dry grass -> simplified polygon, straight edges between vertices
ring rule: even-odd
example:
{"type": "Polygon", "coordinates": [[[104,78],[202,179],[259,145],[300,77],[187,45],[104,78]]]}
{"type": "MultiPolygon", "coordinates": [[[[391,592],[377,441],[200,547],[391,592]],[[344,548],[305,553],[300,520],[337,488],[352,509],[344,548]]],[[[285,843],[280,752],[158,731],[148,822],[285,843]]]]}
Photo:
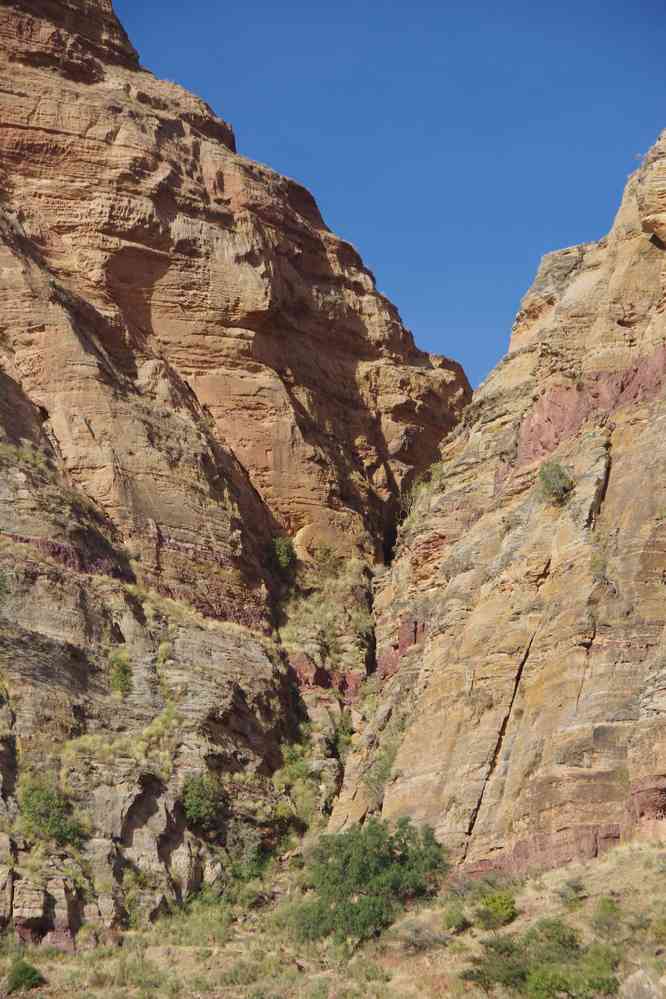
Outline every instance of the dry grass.
{"type": "MultiPolygon", "coordinates": [[[[246,910],[204,905],[166,919],[150,929],[126,934],[121,949],[103,948],[67,956],[48,949],[29,948],[26,956],[46,976],[47,984],[31,994],[44,999],[66,995],[72,999],[115,999],[153,996],[220,999],[395,999],[476,996],[475,988],[459,979],[471,956],[479,953],[486,933],[473,925],[455,934],[445,928],[444,913],[454,901],[473,922],[475,909],[487,885],[472,883],[460,885],[426,906],[407,912],[383,937],[354,952],[326,943],[306,946],[293,942],[279,917],[280,906],[246,910]]],[[[635,844],[618,848],[599,859],[528,878],[511,886],[517,898],[518,917],[503,932],[522,933],[542,917],[559,918],[578,929],[584,941],[603,940],[618,950],[620,980],[642,967],[657,981],[666,974],[666,852],[659,845],[635,844]],[[616,904],[604,907],[603,899],[610,899],[616,904]]],[[[5,976],[17,949],[7,943],[0,957],[0,973],[5,976]]],[[[281,887],[293,894],[299,890],[287,881],[281,887]]]]}

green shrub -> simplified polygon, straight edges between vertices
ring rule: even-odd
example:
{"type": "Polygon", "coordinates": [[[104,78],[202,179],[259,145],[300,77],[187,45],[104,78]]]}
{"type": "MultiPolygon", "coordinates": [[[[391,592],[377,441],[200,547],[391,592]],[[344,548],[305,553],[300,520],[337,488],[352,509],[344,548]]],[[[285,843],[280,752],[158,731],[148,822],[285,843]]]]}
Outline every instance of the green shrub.
{"type": "Polygon", "coordinates": [[[487,993],[497,984],[516,991],[523,991],[528,976],[528,967],[525,955],[518,942],[512,936],[498,936],[482,941],[483,951],[482,955],[471,958],[471,964],[462,974],[462,979],[478,985],[487,993]]]}
{"type": "Polygon", "coordinates": [[[357,826],[338,834],[321,836],[305,875],[318,896],[297,906],[292,916],[292,925],[301,939],[312,940],[331,935],[341,942],[349,938],[360,940],[371,938],[392,922],[406,899],[426,895],[434,888],[437,878],[446,867],[444,854],[429,826],[419,830],[407,819],[400,819],[393,832],[386,822],[370,819],[363,827],[357,826]]]}
{"type": "Polygon", "coordinates": [[[46,982],[39,970],[23,958],[17,958],[10,967],[7,985],[7,993],[10,994],[21,991],[33,990],[46,982]]]}
{"type": "Polygon", "coordinates": [[[561,995],[575,999],[593,999],[598,996],[615,994],[619,984],[613,972],[620,960],[609,948],[596,944],[585,947],[581,943],[575,930],[558,919],[543,919],[521,936],[515,935],[494,936],[482,941],[483,953],[472,958],[470,965],[463,973],[463,979],[478,985],[487,993],[497,985],[525,995],[532,999],[558,999],[561,995]]]}
{"type": "MultiPolygon", "coordinates": [[[[269,857],[263,846],[262,835],[257,828],[239,818],[234,818],[228,823],[226,833],[226,848],[230,863],[230,871],[232,878],[236,881],[235,892],[236,896],[243,894],[241,885],[250,883],[261,877],[269,857]]],[[[234,894],[234,890],[226,892],[234,894]]]]}
{"type": "Polygon", "coordinates": [[[19,810],[22,830],[29,839],[54,840],[59,845],[69,845],[80,847],[87,835],[82,825],[71,813],[71,807],[67,797],[53,784],[37,777],[28,777],[21,780],[18,793],[19,810]]]}
{"type": "Polygon", "coordinates": [[[591,922],[594,930],[599,934],[605,936],[613,936],[619,931],[621,924],[621,910],[619,904],[610,897],[603,897],[598,900],[593,913],[591,922]]]}
{"type": "Polygon", "coordinates": [[[578,966],[574,968],[570,974],[570,979],[572,987],[572,994],[586,999],[600,995],[611,995],[617,992],[619,987],[619,982],[614,972],[620,962],[619,955],[608,946],[594,942],[582,952],[578,966]]]}
{"type": "Polygon", "coordinates": [[[288,578],[291,574],[296,564],[296,554],[291,538],[284,536],[277,536],[272,539],[269,555],[269,559],[274,570],[284,578],[288,578]]]}
{"type": "Polygon", "coordinates": [[[558,463],[554,461],[547,461],[541,465],[538,476],[540,496],[546,501],[558,505],[564,504],[574,487],[574,482],[564,468],[558,463]]]}
{"type": "Polygon", "coordinates": [[[307,729],[303,728],[300,741],[282,747],[283,766],[274,773],[272,780],[276,790],[289,796],[293,818],[306,828],[310,826],[316,814],[319,794],[319,780],[313,772],[311,759],[312,747],[307,729]]]}
{"type": "Polygon", "coordinates": [[[497,929],[508,924],[514,920],[518,914],[513,893],[507,890],[499,890],[482,896],[479,904],[475,911],[476,920],[483,929],[490,930],[497,929]]]}
{"type": "Polygon", "coordinates": [[[132,679],[132,668],[129,660],[128,651],[124,648],[114,649],[109,656],[110,676],[110,685],[112,690],[123,698],[131,693],[133,684],[132,679]]]}
{"type": "Polygon", "coordinates": [[[443,926],[448,932],[459,933],[463,932],[471,925],[465,914],[463,906],[460,902],[454,901],[445,908],[443,916],[443,926]]]}
{"type": "Polygon", "coordinates": [[[344,763],[350,749],[354,730],[351,714],[350,710],[344,710],[341,715],[335,729],[334,742],[334,748],[335,754],[340,761],[344,763]]]}
{"type": "Polygon", "coordinates": [[[567,880],[560,888],[558,892],[561,901],[570,909],[578,908],[582,903],[586,895],[586,891],[583,881],[579,878],[573,878],[567,880]]]}
{"type": "Polygon", "coordinates": [[[224,793],[221,786],[217,780],[209,774],[203,774],[198,776],[188,777],[184,783],[182,795],[183,806],[188,825],[206,830],[211,830],[219,823],[225,800],[224,793]]]}
{"type": "Polygon", "coordinates": [[[563,968],[547,966],[535,966],[528,972],[525,984],[525,991],[533,999],[556,999],[561,995],[570,995],[569,988],[569,979],[563,968]]]}
{"type": "Polygon", "coordinates": [[[6,575],[0,571],[0,607],[5,599],[9,594],[10,590],[6,575]]]}

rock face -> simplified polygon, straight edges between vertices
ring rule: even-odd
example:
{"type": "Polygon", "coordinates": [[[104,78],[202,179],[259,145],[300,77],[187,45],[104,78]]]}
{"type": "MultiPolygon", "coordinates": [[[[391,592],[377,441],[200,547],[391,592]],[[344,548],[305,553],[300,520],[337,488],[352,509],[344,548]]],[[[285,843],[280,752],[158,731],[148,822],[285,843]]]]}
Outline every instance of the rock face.
{"type": "MultiPolygon", "coordinates": [[[[197,98],[142,71],[107,2],[43,2],[6,5],[0,38],[5,55],[1,157],[7,208],[48,278],[69,296],[64,306],[110,367],[130,385],[160,396],[164,406],[197,404],[209,436],[239,459],[275,520],[306,543],[313,538],[345,539],[370,555],[380,554],[383,532],[392,522],[401,481],[434,459],[440,441],[468,397],[469,387],[458,365],[416,350],[394,307],[380,294],[356,252],[327,229],[310,194],[292,181],[235,154],[233,131],[197,98]],[[97,68],[84,80],[70,68],[70,53],[83,53],[97,68]]],[[[47,324],[19,346],[17,323],[8,347],[14,371],[56,425],[63,402],[53,398],[65,358],[47,324]]],[[[89,470],[65,450],[64,431],[58,427],[65,462],[79,467],[79,484],[98,499],[89,470]]],[[[80,456],[86,431],[68,425],[71,451],[80,456]]],[[[128,505],[105,484],[105,505],[128,505]]],[[[97,429],[89,412],[81,412],[78,423],[97,429]]],[[[141,460],[142,441],[135,441],[133,451],[141,460]]]]}
{"type": "Polygon", "coordinates": [[[553,866],[577,856],[593,856],[625,836],[663,836],[666,825],[666,407],[664,396],[666,371],[666,138],[664,134],[627,186],[622,206],[607,239],[547,255],[517,317],[507,357],[482,385],[402,526],[394,564],[376,583],[379,709],[360,739],[331,823],[337,829],[377,807],[388,817],[407,814],[432,824],[457,860],[472,870],[553,866]],[[383,762],[386,778],[378,795],[375,781],[383,762]]]}
{"type": "MultiPolygon", "coordinates": [[[[290,533],[305,561],[321,547],[355,559],[348,583],[367,604],[368,567],[390,548],[401,488],[432,461],[471,393],[463,372],[451,361],[420,352],[352,247],[328,231],[311,196],[300,185],[236,154],[233,132],[202,100],[143,71],[109,0],[19,0],[0,4],[0,672],[2,816],[9,834],[2,858],[3,921],[13,917],[20,936],[68,945],[82,921],[109,928],[138,914],[150,916],[171,900],[224,875],[218,842],[186,821],[182,791],[187,778],[213,772],[224,786],[226,820],[270,837],[271,777],[299,719],[297,678],[274,630],[280,585],[266,553],[275,534],[290,533]],[[64,849],[37,852],[17,821],[17,791],[31,775],[47,776],[83,815],[89,829],[81,862],[64,849]]],[[[368,648],[351,636],[352,663],[361,669],[368,648]]],[[[290,653],[300,649],[297,624],[291,628],[290,653]]]]}
{"type": "Polygon", "coordinates": [[[455,363],[420,352],[352,247],[328,231],[311,196],[299,185],[237,155],[232,130],[199,99],[144,72],[108,0],[3,2],[0,29],[0,712],[1,924],[13,920],[19,937],[69,947],[83,923],[102,931],[154,915],[203,884],[223,884],[234,845],[272,841],[290,806],[281,795],[288,777],[271,781],[302,718],[310,716],[317,754],[304,791],[331,806],[342,776],[340,745],[353,742],[330,824],[336,830],[373,812],[427,821],[467,870],[524,869],[596,854],[625,837],[666,835],[666,320],[666,135],[630,180],[612,232],[602,241],[547,255],[517,317],[508,355],[470,401],[469,385],[455,363]],[[55,839],[36,848],[25,795],[39,777],[85,832],[80,852],[55,839]],[[194,820],[185,805],[187,782],[212,775],[219,798],[214,831],[194,820]],[[287,583],[269,552],[276,535],[292,535],[300,563],[287,583]],[[419,476],[390,561],[401,502],[419,476]]]}

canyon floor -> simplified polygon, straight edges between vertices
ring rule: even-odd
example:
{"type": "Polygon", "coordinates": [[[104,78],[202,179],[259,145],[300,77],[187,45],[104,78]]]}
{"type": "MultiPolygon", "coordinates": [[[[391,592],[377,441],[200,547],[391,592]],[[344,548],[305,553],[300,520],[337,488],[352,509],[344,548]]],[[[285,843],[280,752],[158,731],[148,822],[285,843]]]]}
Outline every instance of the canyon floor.
{"type": "MultiPolygon", "coordinates": [[[[298,879],[278,862],[253,889],[258,894],[253,904],[195,903],[186,911],[158,920],[151,929],[128,932],[117,945],[69,954],[42,947],[22,951],[45,977],[45,984],[31,994],[36,999],[66,995],[75,999],[119,999],[160,996],[190,999],[337,999],[482,996],[485,989],[461,977],[489,939],[516,938],[519,943],[543,920],[556,920],[578,932],[581,943],[600,947],[612,955],[621,995],[630,999],[649,999],[660,996],[666,979],[666,844],[636,843],[611,849],[603,858],[521,878],[457,879],[426,903],[409,909],[392,927],[375,940],[357,949],[328,944],[304,946],[292,940],[280,916],[299,893],[298,879]],[[499,891],[513,895],[518,915],[507,925],[489,932],[474,923],[487,894],[499,891]],[[451,910],[456,912],[458,927],[449,927],[451,910]]],[[[5,941],[1,963],[6,971],[15,957],[15,945],[5,941]]],[[[603,990],[577,994],[601,995],[603,990]]]]}

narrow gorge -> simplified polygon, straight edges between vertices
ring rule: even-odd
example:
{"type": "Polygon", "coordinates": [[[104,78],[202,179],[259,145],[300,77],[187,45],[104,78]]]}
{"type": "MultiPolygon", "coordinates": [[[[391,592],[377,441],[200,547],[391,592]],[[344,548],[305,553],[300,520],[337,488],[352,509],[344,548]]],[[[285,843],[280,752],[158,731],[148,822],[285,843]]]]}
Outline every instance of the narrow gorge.
{"type": "Polygon", "coordinates": [[[233,129],[202,100],[145,70],[108,0],[3,0],[0,4],[0,791],[0,922],[24,941],[72,948],[81,934],[103,942],[119,928],[142,926],[206,888],[221,891],[235,856],[249,843],[275,849],[285,832],[341,831],[373,815],[430,824],[457,869],[472,875],[545,869],[598,855],[623,841],[666,839],[666,150],[666,132],[630,178],[613,228],[603,240],[547,254],[519,308],[506,357],[474,393],[456,361],[421,351],[354,248],[328,229],[312,196],[299,184],[237,153],[233,129]],[[35,793],[50,794],[74,834],[40,842],[30,824],[35,793]],[[211,781],[220,793],[214,830],[203,799],[211,781]]]}

